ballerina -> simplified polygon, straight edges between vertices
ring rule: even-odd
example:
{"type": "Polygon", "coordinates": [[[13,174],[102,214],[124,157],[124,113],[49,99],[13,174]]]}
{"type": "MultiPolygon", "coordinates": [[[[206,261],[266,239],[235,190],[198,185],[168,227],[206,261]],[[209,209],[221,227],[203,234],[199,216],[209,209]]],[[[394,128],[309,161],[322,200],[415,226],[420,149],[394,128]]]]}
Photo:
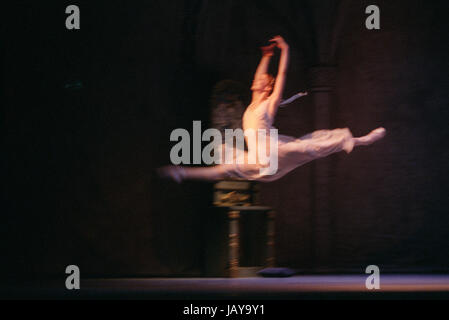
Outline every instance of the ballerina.
{"type": "MultiPolygon", "coordinates": [[[[343,151],[349,154],[355,146],[364,146],[372,144],[385,136],[386,131],[382,126],[361,137],[354,137],[348,128],[341,128],[330,130],[318,130],[298,138],[282,135],[277,136],[277,169],[275,173],[265,174],[263,168],[267,168],[267,163],[263,163],[258,158],[248,161],[251,155],[258,154],[250,152],[258,149],[258,140],[245,138],[248,150],[240,152],[236,157],[243,157],[243,161],[234,161],[230,164],[224,163],[213,166],[203,167],[167,166],[159,169],[159,174],[164,177],[170,178],[179,183],[185,180],[203,180],[212,181],[228,179],[261,181],[266,182],[277,180],[294,169],[310,161],[343,151]]],[[[262,58],[257,68],[251,88],[252,92],[252,99],[243,116],[242,121],[243,130],[266,130],[275,129],[272,125],[279,107],[308,93],[300,93],[285,101],[281,100],[286,80],[286,75],[289,59],[289,46],[281,36],[277,36],[269,40],[271,44],[262,48],[262,58]],[[281,50],[278,72],[276,78],[267,73],[270,60],[274,53],[275,46],[281,50]]],[[[274,142],[268,134],[265,146],[274,142]]],[[[228,148],[224,144],[223,149],[228,148]]]]}

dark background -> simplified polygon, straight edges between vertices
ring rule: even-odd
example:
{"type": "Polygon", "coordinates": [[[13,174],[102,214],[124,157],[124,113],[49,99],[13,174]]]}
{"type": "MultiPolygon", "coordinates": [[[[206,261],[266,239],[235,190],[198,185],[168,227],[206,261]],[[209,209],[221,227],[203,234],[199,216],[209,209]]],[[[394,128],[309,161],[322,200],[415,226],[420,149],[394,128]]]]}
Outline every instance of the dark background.
{"type": "MultiPolygon", "coordinates": [[[[447,1],[259,1],[61,1],[50,4],[19,2],[2,10],[2,67],[3,195],[1,215],[1,271],[3,277],[38,277],[63,275],[66,265],[77,264],[84,276],[201,275],[203,217],[211,212],[212,184],[192,181],[181,185],[155,178],[154,169],[169,162],[170,132],[179,126],[191,130],[193,120],[209,121],[211,89],[218,80],[235,79],[249,86],[260,56],[258,47],[275,34],[282,34],[290,44],[291,59],[285,96],[310,87],[310,72],[316,66],[334,66],[336,78],[329,110],[329,128],[349,127],[356,137],[380,126],[387,128],[388,136],[374,145],[355,149],[351,154],[339,153],[303,166],[278,181],[262,185],[263,203],[275,207],[277,214],[276,256],[278,265],[304,269],[309,272],[363,272],[367,265],[376,264],[385,272],[447,272],[449,268],[448,161],[448,113],[449,90],[447,1]],[[330,211],[322,224],[315,193],[323,182],[315,177],[316,167],[326,162],[330,169],[326,183],[330,211]],[[81,31],[70,31],[65,28],[65,6],[76,3],[81,9],[81,31]],[[375,3],[381,8],[381,30],[366,30],[365,7],[375,3]]],[[[282,134],[300,136],[318,128],[313,94],[280,111],[275,124],[282,134]]]]}

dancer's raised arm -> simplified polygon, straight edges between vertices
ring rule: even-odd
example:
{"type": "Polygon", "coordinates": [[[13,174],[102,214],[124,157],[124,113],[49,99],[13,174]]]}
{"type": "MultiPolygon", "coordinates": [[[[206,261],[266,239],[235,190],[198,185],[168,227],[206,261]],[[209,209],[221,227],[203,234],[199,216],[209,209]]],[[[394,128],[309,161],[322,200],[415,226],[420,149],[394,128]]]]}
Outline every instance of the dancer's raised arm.
{"type": "Polygon", "coordinates": [[[254,76],[254,80],[258,79],[263,75],[267,73],[271,57],[273,56],[273,52],[274,50],[275,44],[271,44],[271,45],[263,47],[261,47],[262,53],[263,54],[254,76]]]}
{"type": "Polygon", "coordinates": [[[275,43],[278,48],[281,49],[281,54],[278,71],[275,82],[274,88],[270,98],[269,106],[269,110],[270,116],[274,117],[276,113],[280,103],[285,85],[286,79],[286,75],[288,66],[289,58],[289,46],[281,36],[277,36],[270,40],[270,41],[275,43]]]}

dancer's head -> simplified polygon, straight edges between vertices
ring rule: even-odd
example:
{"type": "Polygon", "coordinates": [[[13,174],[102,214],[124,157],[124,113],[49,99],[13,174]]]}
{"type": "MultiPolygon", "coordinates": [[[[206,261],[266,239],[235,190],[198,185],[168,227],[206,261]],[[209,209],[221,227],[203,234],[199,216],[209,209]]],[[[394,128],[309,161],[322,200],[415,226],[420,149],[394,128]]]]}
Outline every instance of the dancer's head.
{"type": "Polygon", "coordinates": [[[267,73],[266,73],[257,78],[254,79],[252,85],[251,90],[254,91],[261,92],[259,93],[265,92],[269,95],[272,92],[275,80],[273,76],[267,73]]]}

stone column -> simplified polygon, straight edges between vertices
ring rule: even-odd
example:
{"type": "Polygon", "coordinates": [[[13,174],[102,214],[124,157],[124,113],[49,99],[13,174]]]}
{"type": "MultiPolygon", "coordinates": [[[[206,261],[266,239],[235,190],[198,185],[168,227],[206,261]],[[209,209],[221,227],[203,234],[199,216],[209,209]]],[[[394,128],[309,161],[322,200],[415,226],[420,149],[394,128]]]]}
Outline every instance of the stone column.
{"type": "MultiPolygon", "coordinates": [[[[314,240],[314,259],[315,265],[321,268],[326,268],[330,266],[332,253],[331,251],[333,238],[332,233],[332,209],[330,205],[330,177],[332,162],[330,158],[322,158],[317,160],[313,164],[313,168],[314,172],[312,184],[314,191],[314,196],[312,203],[314,210],[313,214],[314,240]]],[[[333,89],[335,85],[336,66],[317,66],[310,69],[311,94],[314,102],[314,120],[315,130],[326,129],[331,129],[331,114],[334,102],[333,89]]]]}

